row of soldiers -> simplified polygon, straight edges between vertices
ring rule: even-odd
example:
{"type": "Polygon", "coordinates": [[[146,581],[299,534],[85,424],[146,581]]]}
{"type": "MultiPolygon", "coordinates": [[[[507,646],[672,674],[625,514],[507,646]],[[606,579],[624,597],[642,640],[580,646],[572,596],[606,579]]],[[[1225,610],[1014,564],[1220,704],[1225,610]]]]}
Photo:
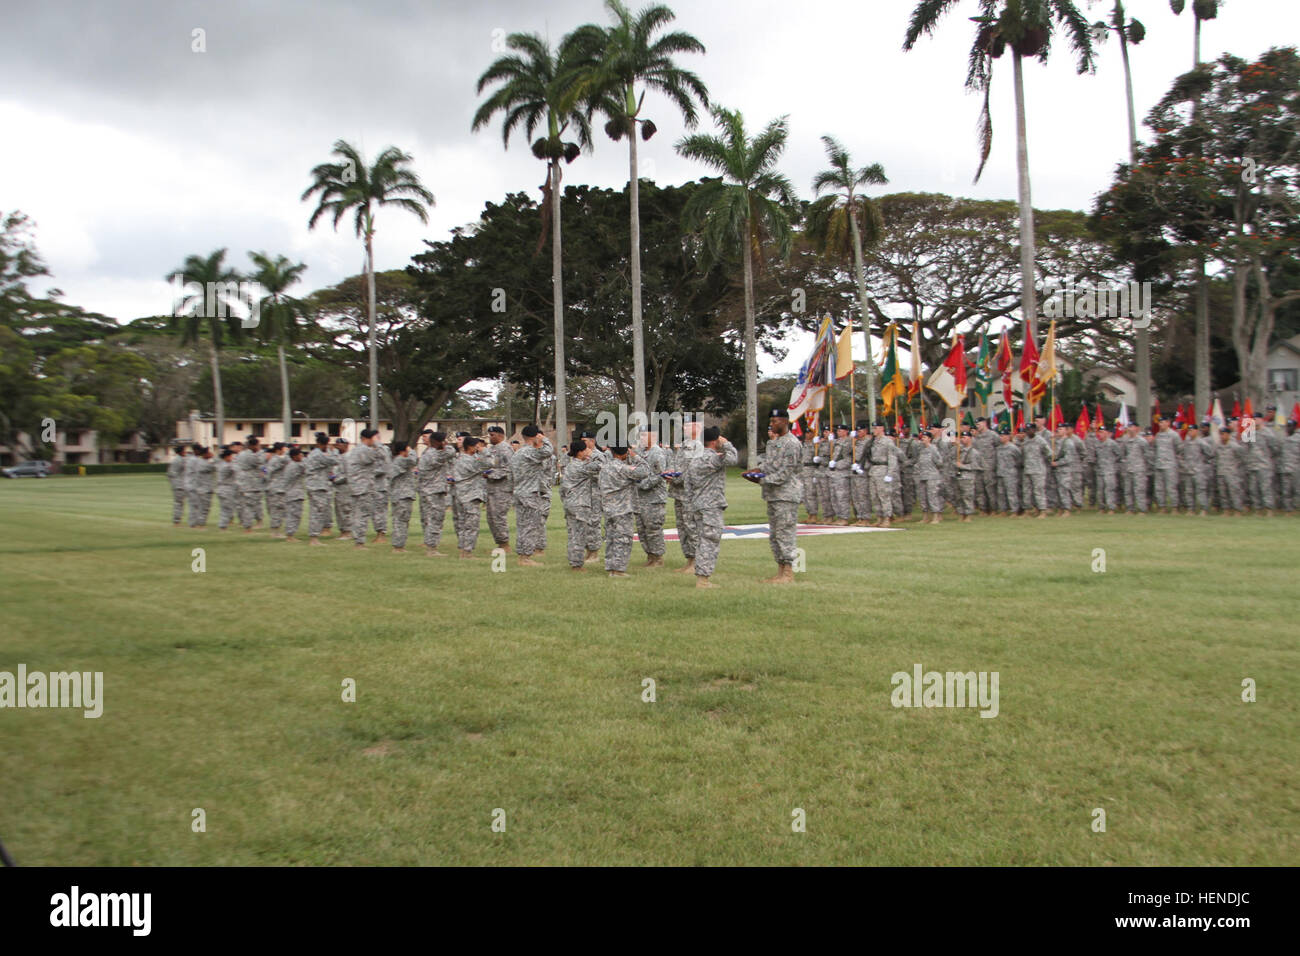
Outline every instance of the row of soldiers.
{"type": "Polygon", "coordinates": [[[1300,471],[1300,436],[1293,421],[1280,430],[1262,415],[1214,428],[1208,423],[1180,432],[1167,422],[1145,429],[1130,424],[1118,438],[1101,426],[1081,437],[1065,424],[1051,430],[1041,417],[1013,435],[1009,428],[994,428],[992,419],[979,419],[952,441],[941,424],[924,429],[914,436],[876,424],[873,428],[838,425],[834,434],[803,437],[804,506],[812,522],[882,526],[917,511],[925,523],[939,523],[946,502],[966,522],[976,513],[1044,517],[1053,510],[1063,517],[1090,504],[1101,513],[1146,513],[1153,507],[1207,515],[1212,508],[1227,514],[1295,512],[1300,471]]]}
{"type": "MultiPolygon", "coordinates": [[[[307,509],[309,543],[319,547],[337,520],[340,536],[351,536],[357,548],[366,548],[370,527],[376,532],[371,544],[387,541],[390,527],[393,552],[404,553],[414,502],[418,499],[425,554],[438,558],[446,515],[450,510],[460,558],[473,559],[484,513],[495,548],[510,549],[509,512],[515,510],[516,552],[520,566],[535,566],[546,548],[552,489],[558,480],[568,534],[566,555],[573,571],[598,561],[603,537],[605,570],[613,577],[626,576],[635,532],[652,568],[664,566],[666,506],[671,497],[685,566],[679,571],[695,574],[698,587],[710,587],[723,529],[726,468],[737,461],[736,449],[715,430],[690,423],[683,443],[670,449],[658,444],[652,432],[642,432],[637,447],[598,448],[593,433],[583,431],[560,462],[550,442],[536,426],[527,426],[513,448],[498,425],[489,429],[486,441],[462,432],[453,437],[427,429],[412,449],[406,442],[382,443],[373,429],[362,430],[358,445],[317,433],[312,450],[278,443],[264,447],[255,435],[214,452],[201,446],[179,448],[167,471],[173,494],[173,524],[181,524],[188,505],[190,527],[205,528],[214,492],[220,505],[219,528],[226,531],[236,519],[247,534],[267,516],[273,536],[293,541],[307,509]]],[[[772,548],[779,568],[771,583],[791,583],[797,510],[802,493],[799,446],[782,411],[774,410],[764,474],[748,476],[762,487],[773,527],[772,548]]]]}

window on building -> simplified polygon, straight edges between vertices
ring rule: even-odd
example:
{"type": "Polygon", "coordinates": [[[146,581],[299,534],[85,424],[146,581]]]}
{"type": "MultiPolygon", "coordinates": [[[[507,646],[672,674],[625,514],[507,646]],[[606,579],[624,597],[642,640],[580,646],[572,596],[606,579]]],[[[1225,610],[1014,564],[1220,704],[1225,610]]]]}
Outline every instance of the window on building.
{"type": "Polygon", "coordinates": [[[302,427],[301,423],[295,422],[291,424],[291,437],[296,438],[300,438],[302,433],[302,427]]]}
{"type": "Polygon", "coordinates": [[[341,423],[335,422],[328,424],[327,432],[330,437],[339,437],[341,433],[341,423]]]}
{"type": "Polygon", "coordinates": [[[1300,390],[1300,369],[1270,369],[1269,374],[1270,387],[1274,391],[1281,391],[1292,392],[1300,390]]]}
{"type": "Polygon", "coordinates": [[[251,433],[259,438],[265,437],[265,423],[253,423],[251,427],[251,433]]]}

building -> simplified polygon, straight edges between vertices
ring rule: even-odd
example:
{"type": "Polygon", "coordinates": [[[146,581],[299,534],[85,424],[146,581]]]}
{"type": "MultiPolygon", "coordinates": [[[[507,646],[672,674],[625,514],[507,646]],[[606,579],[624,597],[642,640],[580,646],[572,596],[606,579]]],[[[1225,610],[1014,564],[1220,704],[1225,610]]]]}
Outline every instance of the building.
{"type": "MultiPolygon", "coordinates": [[[[62,468],[88,464],[143,463],[165,459],[166,455],[150,446],[139,432],[131,434],[128,440],[101,445],[99,433],[91,429],[56,430],[53,443],[53,454],[50,460],[56,471],[62,468]]],[[[15,446],[0,444],[0,465],[7,466],[33,458],[33,452],[41,443],[28,432],[19,432],[15,446]]]]}
{"type": "MultiPolygon", "coordinates": [[[[255,435],[263,445],[277,442],[313,444],[316,432],[324,432],[332,438],[346,438],[351,444],[358,441],[362,430],[368,427],[368,420],[356,419],[294,417],[287,437],[284,432],[283,420],[279,418],[228,418],[224,424],[224,431],[218,440],[215,420],[201,417],[196,411],[190,418],[176,423],[176,443],[204,445],[215,448],[236,441],[245,441],[249,435],[255,435]]],[[[432,421],[424,427],[450,434],[463,430],[478,436],[485,436],[489,426],[507,424],[501,419],[470,418],[432,421]]],[[[380,442],[391,443],[395,434],[391,421],[380,419],[378,424],[380,442]]],[[[527,422],[515,422],[516,433],[527,422]]]]}

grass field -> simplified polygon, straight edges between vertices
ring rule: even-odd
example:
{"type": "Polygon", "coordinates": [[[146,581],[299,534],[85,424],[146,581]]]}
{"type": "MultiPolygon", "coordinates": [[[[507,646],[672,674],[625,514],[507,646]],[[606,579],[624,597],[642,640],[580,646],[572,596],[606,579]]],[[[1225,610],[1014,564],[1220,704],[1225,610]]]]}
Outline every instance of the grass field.
{"type": "MultiPolygon", "coordinates": [[[[766,540],[724,541],[713,592],[696,591],[689,576],[641,569],[638,549],[629,580],[566,571],[560,506],[553,508],[545,567],[491,572],[490,563],[280,543],[267,535],[173,530],[163,475],[0,482],[0,669],[103,671],[103,717],[62,709],[0,709],[0,838],[20,864],[1037,864],[1136,865],[1293,864],[1300,855],[1298,590],[1300,520],[1153,515],[910,525],[903,532],[801,538],[808,569],[787,589],[757,583],[774,569],[766,540]],[[999,716],[984,720],[975,709],[891,707],[892,673],[925,670],[999,672],[999,716]],[[1258,702],[1242,702],[1242,680],[1256,680],[1258,702]],[[191,570],[195,546],[206,548],[206,572],[191,570]],[[1106,833],[1092,832],[1094,808],[1106,810],[1106,833]],[[205,810],[206,832],[191,832],[193,809],[205,810]],[[806,833],[791,830],[795,807],[806,811],[806,833]],[[657,701],[643,703],[643,678],[655,680],[657,701]],[[356,702],[342,701],[343,679],[356,680],[356,702]],[[495,809],[505,810],[505,832],[491,829],[495,809]],[[1096,548],[1105,549],[1105,573],[1093,571],[1096,548]]],[[[730,523],[763,521],[757,488],[732,478],[730,523]]],[[[682,564],[670,543],[668,569],[682,564]]]]}

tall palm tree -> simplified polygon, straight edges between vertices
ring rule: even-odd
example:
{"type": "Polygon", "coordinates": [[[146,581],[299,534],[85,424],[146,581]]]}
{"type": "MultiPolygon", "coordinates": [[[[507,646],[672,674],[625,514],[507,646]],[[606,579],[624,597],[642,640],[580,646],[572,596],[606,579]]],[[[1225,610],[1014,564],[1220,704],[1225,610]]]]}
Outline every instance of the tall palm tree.
{"type": "Polygon", "coordinates": [[[172,328],[179,331],[182,345],[196,344],[206,337],[208,341],[214,396],[217,441],[224,440],[224,404],[218,355],[226,339],[237,342],[243,338],[240,317],[227,307],[239,301],[237,285],[241,278],[238,272],[225,264],[226,248],[220,248],[207,256],[189,255],[177,271],[166,278],[179,274],[186,283],[197,283],[204,292],[179,308],[174,308],[170,323],[172,328]]]}
{"type": "Polygon", "coordinates": [[[653,89],[667,96],[682,114],[687,128],[692,130],[698,122],[696,103],[708,107],[708,92],[702,81],[692,72],[678,67],[673,56],[689,53],[705,53],[705,46],[689,33],[674,31],[655,36],[676,18],[672,10],[664,5],[649,5],[634,15],[620,0],[604,0],[613,22],[603,33],[604,43],[597,68],[591,72],[585,88],[588,99],[608,119],[604,130],[615,142],[626,136],[629,144],[630,248],[634,390],[634,411],[646,412],[645,364],[642,313],[637,132],[647,142],[656,132],[656,125],[642,114],[646,92],[653,89]]]}
{"type": "Polygon", "coordinates": [[[866,344],[869,421],[874,425],[876,420],[875,370],[872,355],[869,303],[865,277],[863,248],[878,241],[883,230],[883,220],[878,206],[857,190],[868,185],[882,185],[888,182],[882,166],[877,163],[854,170],[848,151],[831,136],[821,137],[832,167],[817,174],[813,184],[814,194],[820,196],[808,209],[806,231],[827,252],[843,253],[848,243],[853,258],[866,344]]]}
{"type": "MultiPolygon", "coordinates": [[[[1072,0],[979,0],[981,15],[972,19],[978,25],[968,61],[967,88],[985,94],[979,122],[980,163],[974,180],[978,182],[990,154],[993,134],[990,107],[992,63],[1010,49],[1012,54],[1017,132],[1017,156],[1022,278],[1021,305],[1026,339],[1036,337],[1037,302],[1035,276],[1035,239],[1026,132],[1023,73],[1023,59],[1033,56],[1046,63],[1054,28],[1065,31],[1080,74],[1095,69],[1090,24],[1072,0]]],[[[911,51],[922,34],[932,34],[943,16],[961,0],[921,0],[913,10],[902,49],[911,51]]],[[[1032,413],[1029,388],[1025,392],[1026,417],[1032,413]]]]}
{"type": "MultiPolygon", "coordinates": [[[[1196,273],[1197,285],[1195,316],[1194,391],[1197,414],[1202,415],[1209,408],[1211,389],[1209,329],[1209,288],[1204,254],[1198,256],[1196,273]]],[[[1193,69],[1201,66],[1201,21],[1217,19],[1219,0],[1193,0],[1194,40],[1193,69]]],[[[1170,0],[1170,7],[1175,15],[1180,15],[1185,7],[1185,0],[1170,0]]],[[[1200,101],[1198,96],[1193,101],[1193,119],[1198,114],[1200,101]]]]}
{"type": "Polygon", "coordinates": [[[286,256],[278,255],[273,259],[266,253],[249,252],[249,257],[257,271],[250,276],[266,294],[262,300],[257,334],[262,340],[274,342],[277,347],[282,393],[282,416],[284,437],[287,442],[291,433],[292,409],[284,345],[296,342],[298,327],[297,321],[302,313],[301,302],[285,293],[287,289],[298,282],[307,267],[305,263],[292,263],[286,256]]]}
{"type": "Polygon", "coordinates": [[[475,113],[472,128],[475,132],[487,124],[497,112],[505,113],[502,125],[503,144],[507,149],[512,132],[522,123],[527,138],[544,127],[544,134],[532,142],[533,155],[547,163],[547,182],[544,186],[542,244],[547,216],[551,226],[556,424],[557,442],[568,442],[561,224],[561,160],[570,164],[585,150],[591,150],[590,108],[580,103],[577,81],[594,64],[593,51],[600,38],[585,27],[564,38],[554,53],[545,39],[537,34],[512,33],[505,43],[515,52],[497,59],[479,78],[476,91],[481,94],[489,85],[500,84],[475,113]]]}
{"type": "Polygon", "coordinates": [[[355,147],[343,140],[337,140],[331,153],[340,161],[317,165],[311,172],[313,182],[300,197],[303,202],[318,192],[317,205],[309,220],[309,229],[314,229],[319,219],[331,212],[334,229],[348,212],[353,214],[355,234],[364,241],[366,274],[368,287],[368,340],[370,383],[369,399],[371,428],[378,428],[378,420],[375,273],[373,251],[376,212],[379,207],[391,205],[411,212],[426,224],[428,220],[427,209],[435,205],[435,197],[421,183],[418,175],[406,167],[413,161],[411,155],[391,146],[385,148],[368,168],[355,147]]]}
{"type": "Polygon", "coordinates": [[[675,147],[683,157],[695,160],[722,174],[720,179],[705,179],[682,211],[685,227],[701,234],[706,254],[713,259],[732,252],[739,253],[743,267],[745,319],[744,338],[746,387],[747,461],[752,469],[757,463],[757,371],[753,280],[755,255],[761,253],[764,242],[770,242],[782,258],[788,255],[791,247],[791,225],[796,198],[790,181],[775,168],[787,144],[788,128],[785,116],[772,121],[753,138],[748,137],[741,113],[714,107],[711,112],[721,135],[695,134],[682,138],[675,147]]]}
{"type": "MultiPolygon", "coordinates": [[[[1095,42],[1102,43],[1113,31],[1119,40],[1125,78],[1130,167],[1135,167],[1137,160],[1137,130],[1129,52],[1129,44],[1140,44],[1145,36],[1145,27],[1139,20],[1127,18],[1122,0],[1115,0],[1109,21],[1097,21],[1093,26],[1095,42]]],[[[1137,389],[1136,416],[1138,424],[1147,425],[1150,421],[1151,370],[1150,365],[1150,338],[1149,327],[1135,328],[1135,369],[1137,389]]]]}

